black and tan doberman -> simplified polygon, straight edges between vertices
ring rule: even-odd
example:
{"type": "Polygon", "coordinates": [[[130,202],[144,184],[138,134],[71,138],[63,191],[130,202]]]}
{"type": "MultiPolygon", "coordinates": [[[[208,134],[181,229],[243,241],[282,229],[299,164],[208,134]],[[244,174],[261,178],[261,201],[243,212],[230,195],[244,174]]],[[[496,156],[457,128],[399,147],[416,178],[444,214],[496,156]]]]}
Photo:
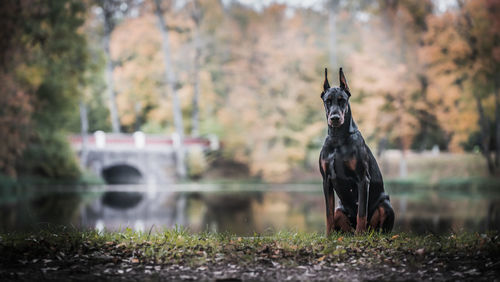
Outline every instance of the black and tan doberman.
{"type": "Polygon", "coordinates": [[[330,87],[327,77],[327,71],[325,67],[325,78],[321,97],[324,104],[328,126],[328,133],[320,154],[319,163],[320,169],[323,179],[323,188],[326,204],[327,226],[327,235],[336,230],[360,233],[365,231],[369,228],[390,232],[394,223],[394,213],[388,197],[384,190],[383,179],[378,165],[372,153],[364,140],[353,119],[349,101],[351,94],[341,67],[339,71],[340,87],[330,87]],[[335,210],[335,200],[334,193],[336,192],[341,203],[335,210]]]}

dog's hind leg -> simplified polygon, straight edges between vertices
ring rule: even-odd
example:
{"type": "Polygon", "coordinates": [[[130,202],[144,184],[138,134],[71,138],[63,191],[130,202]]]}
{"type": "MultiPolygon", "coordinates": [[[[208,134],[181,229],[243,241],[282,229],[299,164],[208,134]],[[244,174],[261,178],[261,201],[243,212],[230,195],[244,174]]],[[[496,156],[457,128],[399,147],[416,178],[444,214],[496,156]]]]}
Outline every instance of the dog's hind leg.
{"type": "Polygon", "coordinates": [[[394,222],[394,212],[390,204],[386,201],[385,201],[381,204],[380,204],[374,212],[370,220],[369,226],[373,229],[376,230],[382,229],[382,232],[389,232],[392,230],[394,222]]]}
{"type": "Polygon", "coordinates": [[[370,228],[374,230],[378,230],[381,226],[382,217],[383,217],[380,205],[374,212],[370,220],[369,224],[370,228]]]}
{"type": "Polygon", "coordinates": [[[335,224],[335,228],[336,230],[340,230],[344,232],[351,232],[351,234],[354,230],[355,229],[351,226],[350,221],[346,214],[343,211],[340,207],[335,210],[334,220],[335,224]]]}
{"type": "Polygon", "coordinates": [[[395,219],[395,215],[392,207],[390,203],[386,200],[381,205],[381,206],[384,211],[384,217],[382,221],[381,219],[381,224],[382,232],[387,233],[392,231],[394,224],[395,219]]]}

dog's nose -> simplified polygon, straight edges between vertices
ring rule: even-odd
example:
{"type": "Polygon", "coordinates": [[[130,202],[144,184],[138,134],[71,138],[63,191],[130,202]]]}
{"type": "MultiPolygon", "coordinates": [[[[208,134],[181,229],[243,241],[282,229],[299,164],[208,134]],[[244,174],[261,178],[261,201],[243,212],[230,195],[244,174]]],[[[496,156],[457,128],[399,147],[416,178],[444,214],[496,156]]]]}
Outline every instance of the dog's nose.
{"type": "Polygon", "coordinates": [[[340,116],[338,115],[333,115],[331,118],[332,121],[335,122],[339,122],[340,120],[340,116]]]}

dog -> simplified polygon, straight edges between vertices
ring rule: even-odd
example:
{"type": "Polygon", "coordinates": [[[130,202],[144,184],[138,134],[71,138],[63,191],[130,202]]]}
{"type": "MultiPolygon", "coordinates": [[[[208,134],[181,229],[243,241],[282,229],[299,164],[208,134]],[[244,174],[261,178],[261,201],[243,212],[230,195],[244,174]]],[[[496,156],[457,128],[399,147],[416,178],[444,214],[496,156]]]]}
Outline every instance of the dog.
{"type": "Polygon", "coordinates": [[[339,69],[340,87],[330,87],[327,76],[327,71],[325,67],[325,78],[321,95],[325,110],[328,127],[328,135],[325,140],[319,158],[319,166],[323,181],[323,189],[326,205],[326,232],[328,237],[333,231],[354,232],[358,234],[363,233],[369,228],[386,232],[390,232],[394,224],[394,214],[389,197],[384,190],[383,178],[378,165],[372,153],[363,138],[353,118],[349,101],[351,94],[345,77],[342,68],[339,69]],[[340,203],[339,207],[335,210],[335,197],[333,193],[337,193],[340,203]]]}

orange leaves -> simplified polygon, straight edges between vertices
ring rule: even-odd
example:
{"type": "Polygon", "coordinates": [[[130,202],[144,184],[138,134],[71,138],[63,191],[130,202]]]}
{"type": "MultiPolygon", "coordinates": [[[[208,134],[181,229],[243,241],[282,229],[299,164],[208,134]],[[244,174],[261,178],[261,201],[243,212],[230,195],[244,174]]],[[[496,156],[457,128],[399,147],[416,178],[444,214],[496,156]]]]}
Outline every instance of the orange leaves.
{"type": "MultiPolygon", "coordinates": [[[[217,132],[223,140],[227,152],[236,159],[249,164],[253,173],[260,174],[267,180],[280,181],[287,178],[294,167],[302,164],[317,150],[326,129],[322,104],[319,97],[322,83],[322,71],[328,62],[327,18],[325,13],[295,9],[291,13],[284,4],[270,5],[257,12],[246,6],[234,5],[223,7],[219,1],[201,1],[204,11],[200,32],[202,50],[200,72],[201,81],[200,118],[203,133],[217,132]]],[[[462,11],[432,14],[432,1],[403,1],[394,6],[382,6],[380,11],[359,11],[369,15],[363,20],[356,19],[355,14],[345,9],[338,13],[336,19],[338,25],[336,50],[339,64],[343,65],[353,93],[351,104],[355,119],[366,138],[375,143],[382,137],[409,149],[415,135],[421,133],[420,125],[424,123],[438,124],[452,140],[450,148],[458,151],[460,145],[477,127],[476,108],[466,106],[471,100],[471,87],[466,83],[459,87],[456,82],[474,76],[478,79],[480,71],[492,69],[491,61],[500,61],[500,47],[491,46],[491,35],[498,31],[484,28],[491,16],[484,8],[485,0],[467,2],[465,8],[477,24],[470,29],[457,28],[464,24],[462,11]],[[468,64],[466,69],[458,64],[470,58],[473,49],[483,58],[468,64]],[[478,40],[478,46],[471,46],[462,33],[462,29],[478,40]],[[483,54],[489,50],[489,57],[483,54]]],[[[131,128],[141,114],[146,119],[144,128],[152,131],[169,132],[172,124],[171,99],[169,95],[162,95],[164,83],[160,38],[155,17],[146,6],[137,17],[124,19],[117,27],[112,37],[112,56],[118,63],[115,70],[117,97],[122,124],[131,128]],[[141,113],[136,112],[137,102],[141,104],[141,113]]],[[[185,31],[172,33],[170,40],[174,71],[179,80],[179,90],[187,133],[189,129],[189,115],[192,110],[194,41],[193,23],[188,11],[183,9],[166,11],[170,24],[185,31]]],[[[480,80],[488,81],[484,74],[480,80]]]]}
{"type": "MultiPolygon", "coordinates": [[[[442,127],[451,137],[449,148],[453,151],[461,150],[460,144],[468,139],[470,134],[478,129],[478,115],[475,103],[474,96],[486,89],[493,83],[493,74],[498,70],[498,62],[495,62],[495,44],[492,40],[498,32],[489,28],[494,21],[488,14],[488,1],[478,0],[480,1],[467,1],[460,10],[451,11],[441,15],[432,15],[427,19],[428,29],[423,37],[422,57],[426,65],[428,81],[428,98],[434,108],[436,117],[442,127]]],[[[484,93],[483,98],[493,93],[484,93]]]]}

